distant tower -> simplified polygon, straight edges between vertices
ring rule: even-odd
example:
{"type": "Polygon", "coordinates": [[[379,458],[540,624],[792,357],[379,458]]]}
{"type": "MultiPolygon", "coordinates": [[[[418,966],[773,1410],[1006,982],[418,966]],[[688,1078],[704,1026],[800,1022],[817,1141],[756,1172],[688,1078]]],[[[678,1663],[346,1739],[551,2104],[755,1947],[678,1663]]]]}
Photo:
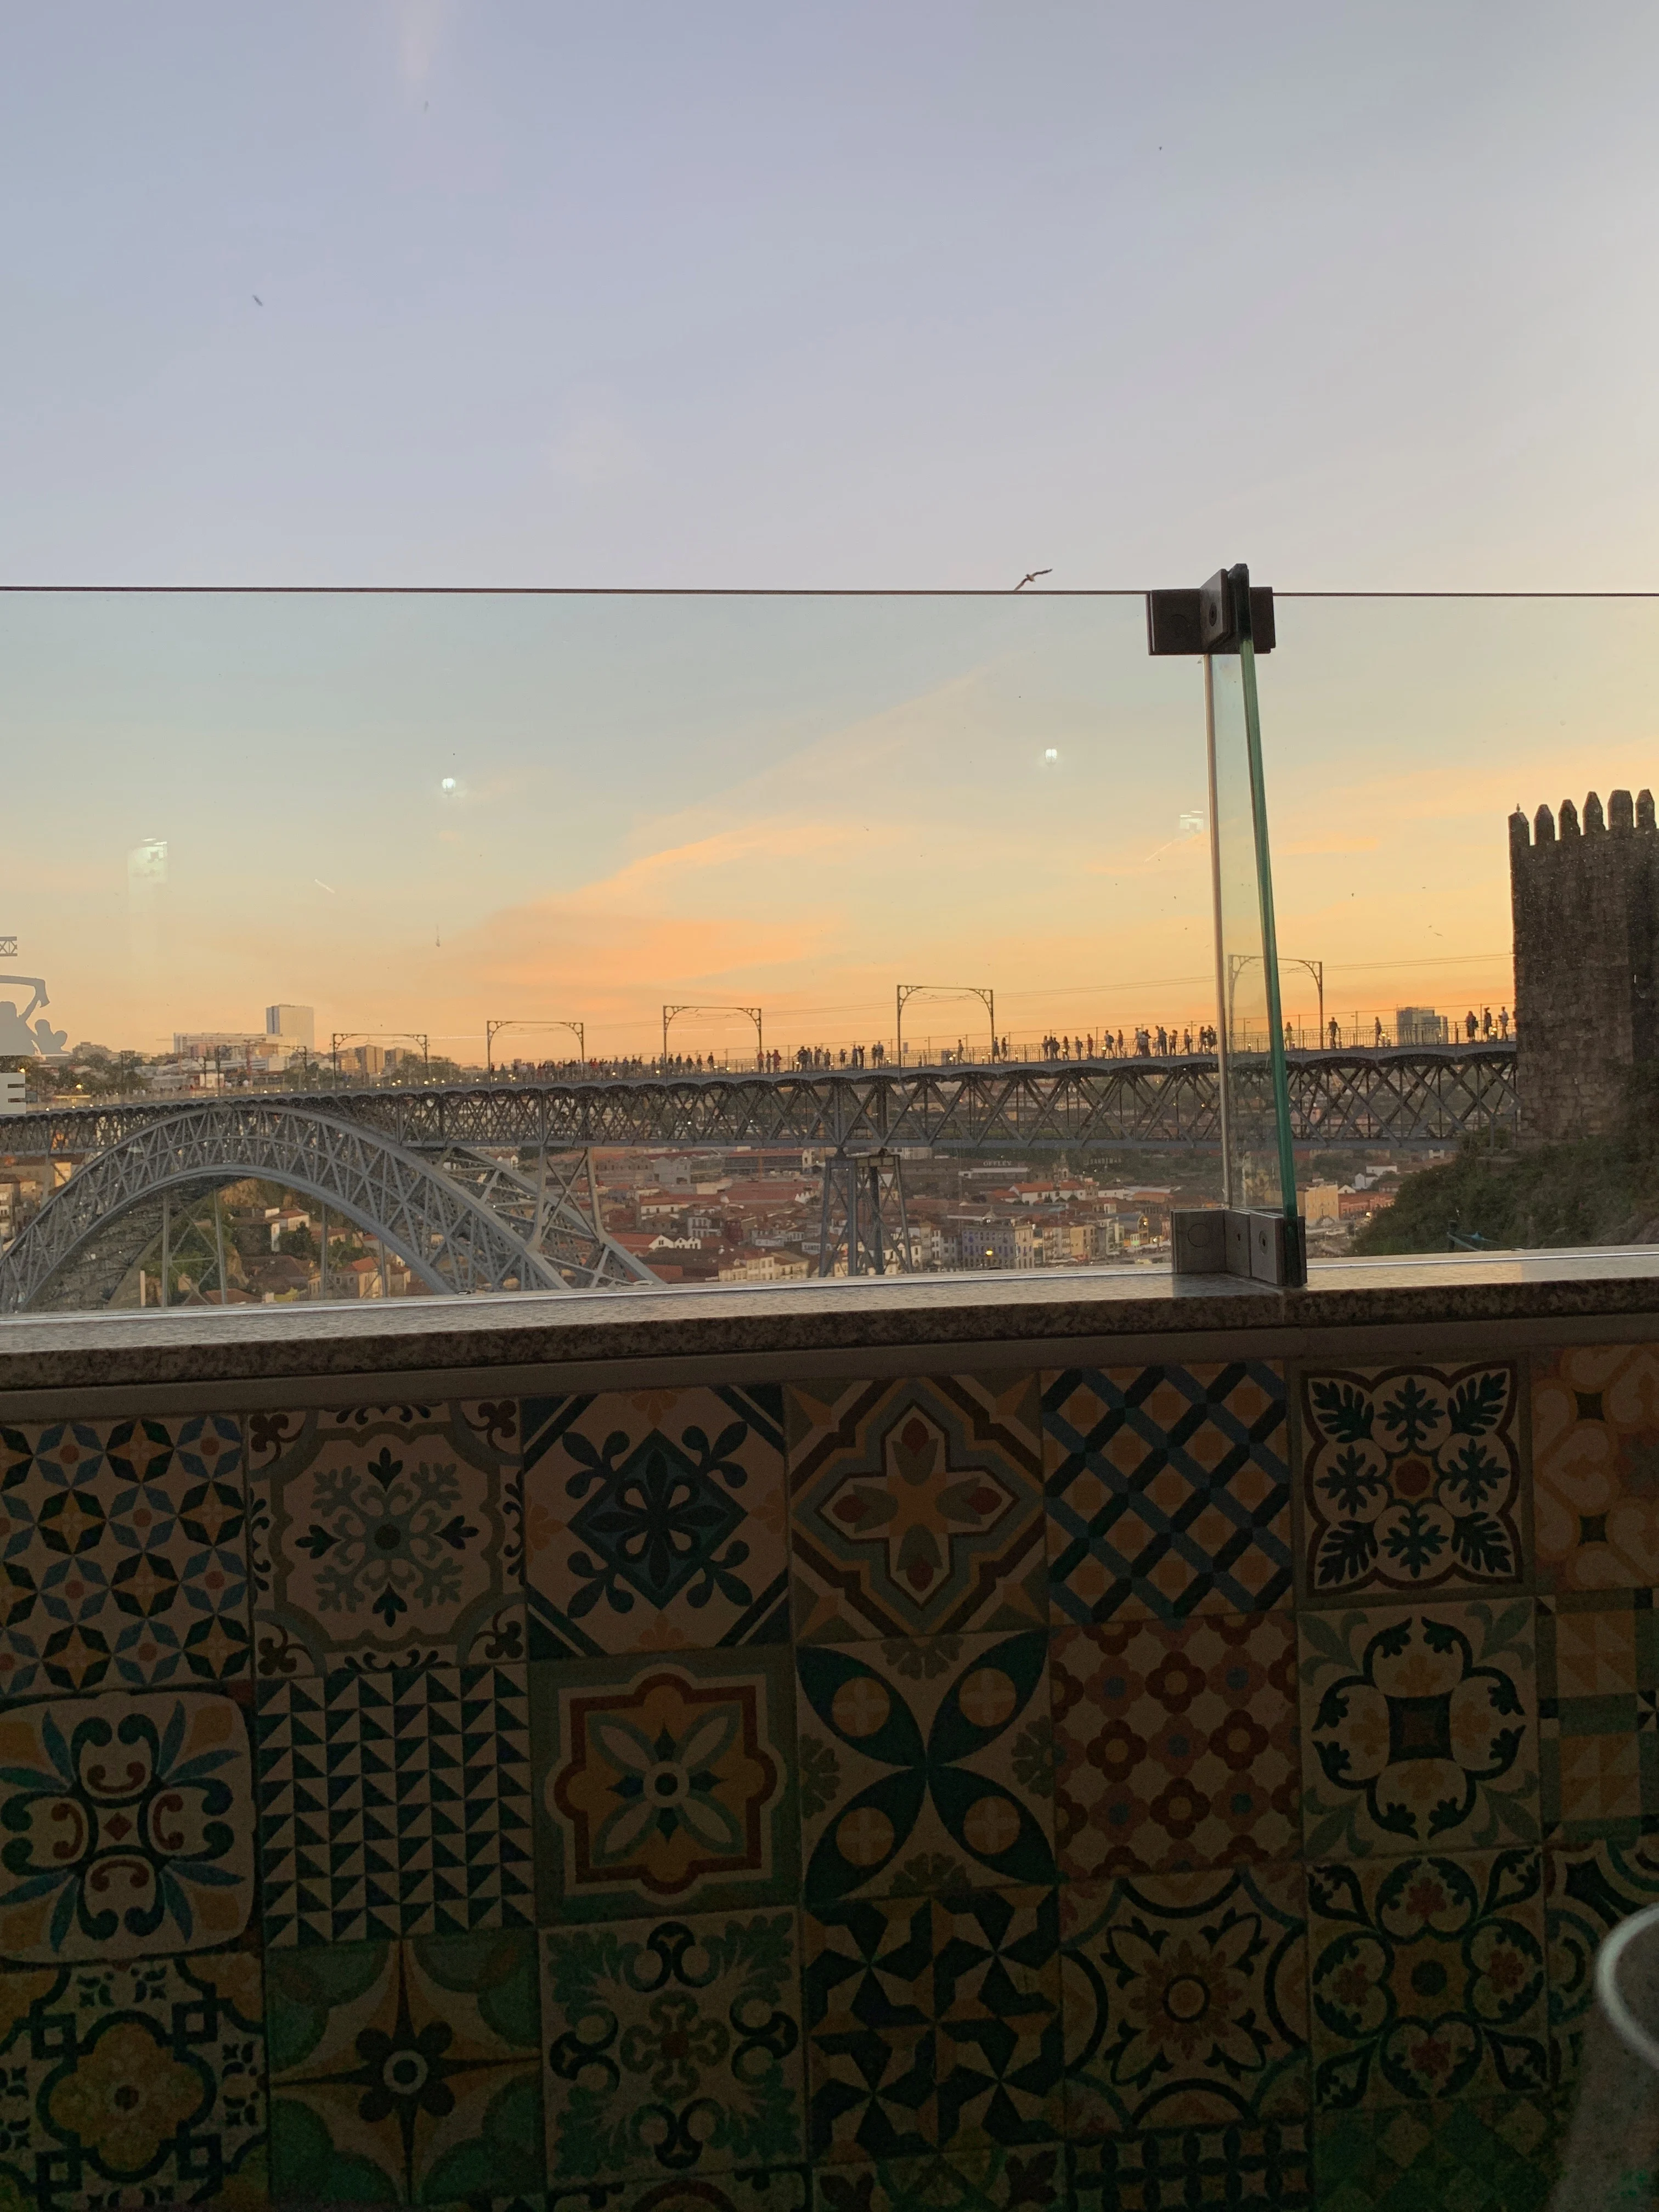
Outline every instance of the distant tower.
{"type": "Polygon", "coordinates": [[[1586,798],[1582,826],[1572,800],[1561,803],[1559,830],[1547,805],[1539,807],[1532,830],[1519,809],[1509,817],[1519,1102],[1524,1133],[1549,1139],[1606,1133],[1615,1122],[1630,1066],[1659,1058],[1659,843],[1652,793],[1644,789],[1633,807],[1627,790],[1612,793],[1607,818],[1595,792],[1586,798]]]}

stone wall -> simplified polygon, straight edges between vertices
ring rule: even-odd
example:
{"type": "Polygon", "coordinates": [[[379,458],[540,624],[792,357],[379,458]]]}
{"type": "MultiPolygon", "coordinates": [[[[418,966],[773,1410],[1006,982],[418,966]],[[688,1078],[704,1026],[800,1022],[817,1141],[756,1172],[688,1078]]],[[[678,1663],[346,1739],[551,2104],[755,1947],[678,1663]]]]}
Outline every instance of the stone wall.
{"type": "Polygon", "coordinates": [[[1582,823],[1572,800],[1563,801],[1558,823],[1547,806],[1540,806],[1532,830],[1518,809],[1510,818],[1518,1087],[1523,1132],[1537,1138],[1559,1139],[1606,1133],[1618,1117],[1627,1069],[1659,1054],[1659,840],[1651,793],[1613,792],[1607,817],[1595,792],[1587,796],[1582,823]]]}
{"type": "Polygon", "coordinates": [[[1659,1354],[1649,1342],[1517,1346],[1510,1328],[1472,1342],[1456,1346],[1183,1354],[903,1372],[518,1392],[488,1386],[424,1401],[18,1418],[0,1427],[4,1595],[0,1620],[0,2203],[70,2212],[116,2205],[404,2203],[501,2212],[1081,2212],[1201,2203],[1541,2205],[1573,2084],[1593,1948],[1620,1915],[1659,1897],[1654,1589],[1659,1585],[1659,1354]]]}

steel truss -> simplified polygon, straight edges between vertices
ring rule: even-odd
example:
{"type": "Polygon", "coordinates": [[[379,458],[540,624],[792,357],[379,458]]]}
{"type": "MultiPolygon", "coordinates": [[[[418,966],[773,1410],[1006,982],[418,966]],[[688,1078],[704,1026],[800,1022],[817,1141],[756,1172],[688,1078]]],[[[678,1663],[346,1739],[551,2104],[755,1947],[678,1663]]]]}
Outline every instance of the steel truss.
{"type": "Polygon", "coordinates": [[[155,1236],[163,1197],[193,1199],[249,1175],[270,1179],[326,1206],[374,1236],[432,1291],[451,1294],[568,1289],[653,1279],[599,1231],[596,1206],[584,1218],[578,1198],[592,1193],[589,1164],[544,1163],[538,1180],[474,1153],[427,1160],[371,1129],[303,1104],[214,1101],[206,1108],[174,1109],[149,1120],[83,1164],[0,1258],[0,1313],[106,1304],[155,1236]]]}
{"type": "Polygon", "coordinates": [[[848,1275],[910,1271],[911,1254],[901,1155],[879,1148],[855,1149],[827,1154],[823,1164],[818,1275],[832,1276],[842,1260],[848,1275]]]}

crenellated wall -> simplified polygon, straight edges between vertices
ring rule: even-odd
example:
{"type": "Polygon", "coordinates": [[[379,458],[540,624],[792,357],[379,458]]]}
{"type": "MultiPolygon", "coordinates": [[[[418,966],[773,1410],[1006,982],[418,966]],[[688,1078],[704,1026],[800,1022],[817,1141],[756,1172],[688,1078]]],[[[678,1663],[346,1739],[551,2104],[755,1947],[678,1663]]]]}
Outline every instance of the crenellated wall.
{"type": "Polygon", "coordinates": [[[92,1329],[79,1382],[1,1362],[0,2206],[439,2204],[542,2212],[1090,2212],[1212,2203],[1541,2207],[1572,2090],[1593,1948],[1618,1917],[1659,1895],[1659,1281],[1585,1284],[1439,1261],[1425,1270],[1336,1269],[1307,1294],[1087,1304],[1090,1285],[976,1285],[951,1307],[850,1291],[696,1304],[653,1373],[635,1301],[611,1300],[627,1363],[546,1358],[503,1331],[467,1370],[428,1365],[410,1328],[364,1349],[362,1380],[259,1381],[261,1338],[219,1316],[192,1411],[175,1326],[167,1384],[142,1382],[143,1325],[92,1329]]]}
{"type": "Polygon", "coordinates": [[[1509,817],[1517,1045],[1517,1085],[1524,1131],[1538,1138],[1558,1139],[1605,1133],[1615,1123],[1630,1066],[1659,1056],[1659,845],[1652,794],[1613,791],[1606,817],[1595,793],[1587,795],[1582,823],[1572,800],[1563,800],[1558,823],[1547,806],[1539,807],[1532,829],[1519,809],[1509,817]]]}

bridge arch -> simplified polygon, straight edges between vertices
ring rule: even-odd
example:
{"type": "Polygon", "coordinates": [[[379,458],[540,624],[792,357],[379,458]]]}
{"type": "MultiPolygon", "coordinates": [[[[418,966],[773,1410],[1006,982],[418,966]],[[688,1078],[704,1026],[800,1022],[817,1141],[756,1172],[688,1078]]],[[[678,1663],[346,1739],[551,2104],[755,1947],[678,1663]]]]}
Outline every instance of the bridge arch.
{"type": "Polygon", "coordinates": [[[201,1194],[252,1176],[276,1182],[336,1211],[384,1243],[430,1291],[445,1294],[569,1288],[558,1269],[436,1165],[360,1123],[269,1100],[242,1105],[221,1101],[155,1118],[84,1164],[50,1198],[35,1218],[0,1258],[0,1313],[47,1310],[66,1304],[82,1310],[106,1304],[153,1236],[162,1199],[180,1193],[201,1194]]]}

